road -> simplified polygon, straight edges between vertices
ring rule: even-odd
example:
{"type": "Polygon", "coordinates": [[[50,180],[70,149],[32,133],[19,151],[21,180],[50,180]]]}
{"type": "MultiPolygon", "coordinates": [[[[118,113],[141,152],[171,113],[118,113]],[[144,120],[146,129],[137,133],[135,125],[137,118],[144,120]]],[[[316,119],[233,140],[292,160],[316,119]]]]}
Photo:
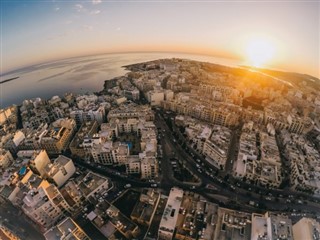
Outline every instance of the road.
{"type": "MultiPolygon", "coordinates": [[[[185,159],[183,160],[188,163],[188,167],[201,179],[203,185],[192,191],[195,191],[202,195],[206,195],[205,193],[219,194],[221,196],[227,197],[237,204],[231,204],[227,207],[240,207],[246,205],[245,208],[250,209],[261,210],[261,208],[254,208],[247,203],[253,200],[265,206],[266,209],[276,211],[285,211],[295,209],[298,211],[314,213],[320,213],[320,204],[308,201],[304,204],[295,203],[293,199],[292,199],[291,203],[287,202],[287,198],[277,198],[277,204],[275,204],[275,198],[271,197],[272,201],[266,199],[267,195],[265,196],[258,194],[246,189],[240,188],[235,185],[231,187],[229,183],[225,181],[221,182],[222,179],[214,176],[215,169],[212,166],[205,162],[204,163],[202,174],[199,174],[198,169],[195,167],[196,163],[195,159],[190,156],[178,143],[173,141],[174,139],[172,132],[167,125],[165,121],[158,113],[156,114],[157,118],[156,124],[167,132],[161,142],[165,142],[164,154],[168,151],[175,154],[176,157],[185,159]],[[204,187],[208,184],[212,185],[218,189],[216,190],[209,190],[204,187]],[[212,169],[211,173],[208,169],[212,169]]],[[[292,198],[297,194],[293,192],[275,190],[276,193],[280,192],[281,193],[292,194],[292,198]]],[[[238,138],[236,130],[232,142],[236,142],[238,138]]],[[[272,190],[268,192],[272,195],[272,190]]],[[[226,172],[223,176],[227,176],[226,172]]],[[[210,195],[209,199],[213,197],[210,195]]]]}
{"type": "MultiPolygon", "coordinates": [[[[160,188],[167,192],[174,186],[179,187],[185,190],[191,190],[205,197],[209,200],[222,206],[244,211],[253,212],[262,212],[267,210],[291,213],[294,211],[297,212],[305,213],[309,216],[315,217],[320,214],[320,204],[304,200],[304,204],[300,204],[295,201],[295,197],[299,194],[288,191],[264,189],[241,182],[236,185],[233,179],[225,172],[221,172],[217,173],[217,169],[209,164],[199,155],[193,157],[188,153],[198,154],[188,147],[187,150],[177,143],[181,140],[176,140],[172,130],[171,131],[162,116],[157,113],[155,123],[158,128],[160,128],[161,136],[160,143],[163,149],[163,157],[161,161],[162,178],[160,183],[157,184],[157,188],[160,188]],[[170,161],[170,157],[181,159],[190,171],[191,171],[201,180],[201,184],[193,184],[180,182],[173,177],[173,173],[170,161]],[[202,168],[200,173],[196,165],[196,158],[202,159],[202,168]],[[248,201],[253,201],[260,206],[251,206],[248,201]],[[290,202],[286,202],[288,194],[292,195],[290,202]],[[209,189],[205,187],[209,184],[216,189],[209,189]],[[265,191],[261,193],[254,192],[260,189],[265,191]],[[283,197],[277,196],[281,193],[283,197]]],[[[85,163],[78,160],[77,163],[91,170],[111,178],[119,182],[125,183],[129,183],[134,187],[152,187],[151,183],[121,175],[105,166],[101,166],[85,163]]]]}

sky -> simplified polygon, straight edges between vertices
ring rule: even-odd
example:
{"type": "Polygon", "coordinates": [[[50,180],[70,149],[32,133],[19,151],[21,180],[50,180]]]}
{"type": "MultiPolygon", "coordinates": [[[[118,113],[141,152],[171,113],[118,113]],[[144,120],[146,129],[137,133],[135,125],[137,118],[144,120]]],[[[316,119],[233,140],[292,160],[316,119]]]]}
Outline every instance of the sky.
{"type": "Polygon", "coordinates": [[[178,1],[133,1],[107,1],[101,0],[83,1],[1,0],[1,73],[33,64],[71,57],[105,53],[153,51],[180,52],[201,54],[238,59],[244,63],[250,64],[250,51],[257,52],[256,48],[262,48],[273,53],[264,64],[267,67],[310,74],[320,78],[320,22],[320,1],[178,1]]]}

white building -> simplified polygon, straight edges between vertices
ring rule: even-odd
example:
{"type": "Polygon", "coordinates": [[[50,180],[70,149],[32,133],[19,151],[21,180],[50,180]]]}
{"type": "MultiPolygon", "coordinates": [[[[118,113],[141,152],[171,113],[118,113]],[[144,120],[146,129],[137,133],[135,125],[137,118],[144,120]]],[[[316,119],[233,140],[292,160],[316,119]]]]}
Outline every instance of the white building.
{"type": "Polygon", "coordinates": [[[307,240],[304,238],[294,238],[293,235],[291,218],[290,220],[287,216],[271,214],[267,212],[265,215],[259,214],[255,214],[257,213],[252,214],[251,240],[259,240],[263,239],[274,240],[282,239],[291,240],[296,239],[307,240]]]}
{"type": "Polygon", "coordinates": [[[46,171],[46,176],[50,179],[54,181],[58,188],[59,187],[60,187],[75,173],[76,169],[72,160],[72,159],[66,157],[62,155],[59,156],[59,157],[55,159],[53,163],[48,164],[45,169],[46,171]]]}
{"type": "Polygon", "coordinates": [[[70,112],[70,117],[76,121],[77,125],[81,125],[81,123],[91,121],[96,121],[101,124],[105,119],[105,110],[104,106],[96,107],[96,105],[95,105],[88,109],[77,109],[70,112]]]}
{"type": "Polygon", "coordinates": [[[170,192],[166,206],[160,222],[158,235],[160,240],[161,239],[165,240],[169,240],[173,239],[174,232],[176,225],[183,196],[183,190],[176,188],[172,188],[170,192]]]}
{"type": "Polygon", "coordinates": [[[61,195],[57,188],[53,185],[48,183],[47,186],[41,186],[38,191],[30,190],[23,200],[22,211],[28,216],[35,222],[43,229],[47,229],[53,226],[63,214],[63,210],[68,210],[68,205],[61,195]]]}

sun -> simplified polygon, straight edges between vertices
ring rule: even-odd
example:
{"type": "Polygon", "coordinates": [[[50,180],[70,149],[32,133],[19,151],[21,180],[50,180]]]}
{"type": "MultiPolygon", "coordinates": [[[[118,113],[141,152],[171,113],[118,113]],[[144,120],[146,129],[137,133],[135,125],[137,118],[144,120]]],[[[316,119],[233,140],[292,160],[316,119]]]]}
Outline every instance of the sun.
{"type": "Polygon", "coordinates": [[[247,43],[246,50],[247,60],[249,64],[250,65],[256,67],[262,67],[273,58],[275,50],[274,46],[271,42],[266,39],[262,38],[254,38],[256,39],[252,39],[247,43]]]}

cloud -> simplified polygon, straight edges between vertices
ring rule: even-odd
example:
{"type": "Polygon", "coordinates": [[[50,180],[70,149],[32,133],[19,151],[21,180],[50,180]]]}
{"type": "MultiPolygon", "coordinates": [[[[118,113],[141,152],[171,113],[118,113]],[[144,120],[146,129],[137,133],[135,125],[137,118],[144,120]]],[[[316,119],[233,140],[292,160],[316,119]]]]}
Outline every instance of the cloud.
{"type": "Polygon", "coordinates": [[[53,10],[58,11],[61,9],[58,7],[57,7],[53,10]]]}
{"type": "Polygon", "coordinates": [[[92,15],[96,15],[100,13],[102,11],[98,10],[94,10],[89,13],[92,15]]]}
{"type": "Polygon", "coordinates": [[[83,6],[84,5],[78,4],[77,3],[74,7],[77,12],[82,12],[86,10],[83,6]]]}
{"type": "Polygon", "coordinates": [[[83,25],[82,27],[86,30],[90,31],[93,30],[93,26],[87,25],[83,25]]]}
{"type": "Polygon", "coordinates": [[[92,0],[92,4],[100,4],[102,1],[103,0],[92,0]]]}
{"type": "Polygon", "coordinates": [[[72,20],[68,20],[63,23],[67,25],[68,25],[72,23],[72,20]]]}

